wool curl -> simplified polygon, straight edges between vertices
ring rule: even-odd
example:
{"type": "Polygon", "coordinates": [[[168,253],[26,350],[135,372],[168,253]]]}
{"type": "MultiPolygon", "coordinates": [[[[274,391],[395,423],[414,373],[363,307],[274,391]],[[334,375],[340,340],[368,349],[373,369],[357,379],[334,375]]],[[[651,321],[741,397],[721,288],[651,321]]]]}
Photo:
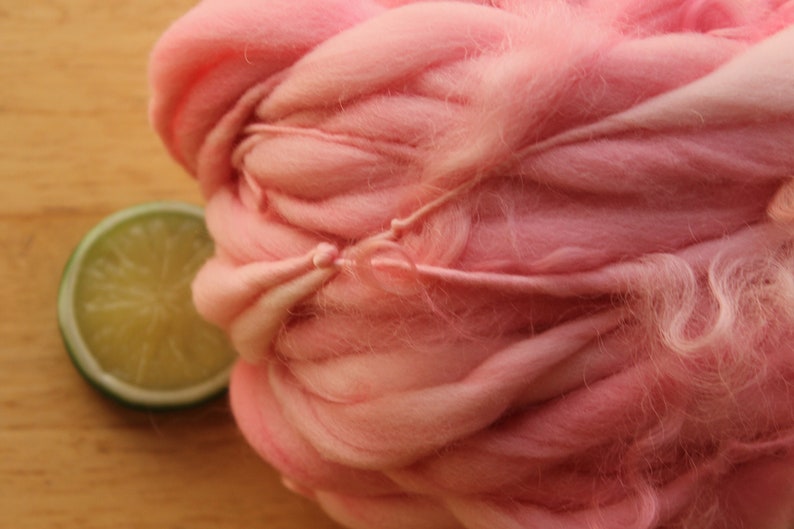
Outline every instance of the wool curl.
{"type": "Polygon", "coordinates": [[[283,475],[286,486],[315,500],[342,525],[364,529],[655,529],[788,529],[794,518],[794,2],[781,0],[515,0],[423,2],[396,0],[205,0],[167,30],[151,56],[152,120],[170,153],[197,179],[207,201],[207,221],[217,249],[194,281],[194,300],[203,317],[225,329],[242,357],[233,373],[230,396],[235,417],[248,442],[283,475]]]}

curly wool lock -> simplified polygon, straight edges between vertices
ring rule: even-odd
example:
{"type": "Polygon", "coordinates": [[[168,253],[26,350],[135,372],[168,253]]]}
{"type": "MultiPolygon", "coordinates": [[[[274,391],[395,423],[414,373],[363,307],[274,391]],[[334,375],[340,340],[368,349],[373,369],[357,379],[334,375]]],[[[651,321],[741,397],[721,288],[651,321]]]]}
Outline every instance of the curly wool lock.
{"type": "Polygon", "coordinates": [[[282,473],[288,486],[316,500],[340,523],[359,529],[789,528],[794,513],[794,1],[775,0],[583,0],[420,2],[393,0],[205,0],[168,30],[155,49],[151,65],[153,122],[173,156],[196,176],[207,199],[207,218],[217,249],[194,283],[194,297],[202,315],[226,329],[242,356],[232,377],[231,400],[238,423],[252,446],[282,473]]]}

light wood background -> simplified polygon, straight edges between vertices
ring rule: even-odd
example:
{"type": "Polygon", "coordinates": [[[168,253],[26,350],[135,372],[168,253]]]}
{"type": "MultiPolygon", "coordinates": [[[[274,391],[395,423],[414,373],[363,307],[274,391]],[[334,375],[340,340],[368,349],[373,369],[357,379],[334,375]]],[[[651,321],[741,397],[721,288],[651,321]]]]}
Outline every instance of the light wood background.
{"type": "Polygon", "coordinates": [[[254,455],[237,432],[224,397],[189,412],[157,414],[130,411],[108,401],[84,383],[70,363],[60,341],[55,314],[56,292],[62,268],[72,249],[89,227],[114,210],[145,201],[169,198],[201,203],[194,182],[169,159],[147,123],[146,65],[150,48],[169,23],[193,5],[193,0],[0,0],[0,528],[28,529],[159,528],[331,529],[336,527],[313,504],[284,490],[276,473],[254,455]]]}

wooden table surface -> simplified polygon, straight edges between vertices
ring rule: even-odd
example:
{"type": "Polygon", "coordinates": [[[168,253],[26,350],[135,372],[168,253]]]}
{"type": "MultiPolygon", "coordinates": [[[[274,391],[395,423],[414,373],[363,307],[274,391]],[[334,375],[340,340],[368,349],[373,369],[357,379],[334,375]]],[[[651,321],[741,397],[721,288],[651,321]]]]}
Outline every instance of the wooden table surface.
{"type": "Polygon", "coordinates": [[[89,227],[111,212],[146,200],[173,199],[202,203],[193,181],[169,159],[148,125],[146,65],[150,48],[168,24],[195,3],[191,0],[0,0],[0,528],[142,528],[332,529],[336,527],[313,504],[284,490],[276,473],[254,455],[235,428],[225,397],[194,410],[159,414],[130,411],[108,401],[84,383],[70,363],[61,342],[55,316],[56,291],[63,266],[72,249],[89,227]]]}

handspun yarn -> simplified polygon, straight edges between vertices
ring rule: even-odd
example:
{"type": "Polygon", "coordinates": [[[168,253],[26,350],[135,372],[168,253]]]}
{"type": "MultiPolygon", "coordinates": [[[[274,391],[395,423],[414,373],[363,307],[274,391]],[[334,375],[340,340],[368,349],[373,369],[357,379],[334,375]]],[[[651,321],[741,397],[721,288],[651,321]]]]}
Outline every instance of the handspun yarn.
{"type": "Polygon", "coordinates": [[[251,445],[283,474],[286,485],[320,503],[340,524],[363,529],[791,528],[794,510],[794,2],[781,0],[502,0],[419,2],[402,0],[205,0],[173,25],[156,45],[151,62],[152,120],[170,153],[196,177],[207,200],[207,221],[217,249],[194,282],[195,303],[204,317],[226,329],[242,357],[233,374],[230,399],[240,428],[251,445]]]}

